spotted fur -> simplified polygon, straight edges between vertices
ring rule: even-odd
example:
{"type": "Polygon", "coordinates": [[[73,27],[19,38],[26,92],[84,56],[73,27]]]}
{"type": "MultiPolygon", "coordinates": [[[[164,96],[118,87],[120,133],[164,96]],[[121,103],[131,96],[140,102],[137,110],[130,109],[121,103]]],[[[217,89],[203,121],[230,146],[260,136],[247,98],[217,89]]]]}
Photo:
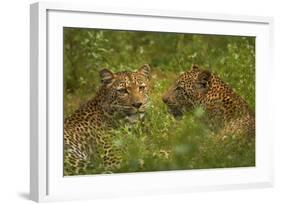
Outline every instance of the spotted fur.
{"type": "Polygon", "coordinates": [[[137,72],[123,72],[113,73],[107,69],[100,70],[101,85],[95,97],[79,108],[69,117],[64,120],[64,175],[73,175],[86,174],[91,169],[100,169],[106,172],[113,172],[120,168],[122,160],[120,148],[114,144],[114,136],[112,136],[111,131],[124,121],[134,122],[142,118],[148,105],[149,81],[150,67],[144,64],[137,72]]]}
{"type": "Polygon", "coordinates": [[[190,71],[188,71],[179,76],[175,83],[170,87],[163,97],[163,101],[167,106],[169,111],[176,119],[180,119],[182,115],[186,112],[194,110],[198,106],[202,107],[206,114],[207,118],[204,120],[208,126],[222,137],[231,135],[248,136],[255,136],[255,117],[245,100],[244,100],[216,75],[206,70],[200,68],[196,65],[193,65],[190,71]]]}

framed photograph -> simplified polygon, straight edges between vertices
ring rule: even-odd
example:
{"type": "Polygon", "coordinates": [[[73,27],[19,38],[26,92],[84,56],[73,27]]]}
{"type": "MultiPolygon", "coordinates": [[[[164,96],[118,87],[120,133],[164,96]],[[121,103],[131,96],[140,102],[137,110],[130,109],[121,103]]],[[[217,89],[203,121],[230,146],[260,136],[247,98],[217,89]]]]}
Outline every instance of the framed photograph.
{"type": "Polygon", "coordinates": [[[97,8],[93,5],[50,3],[36,3],[31,5],[30,33],[31,55],[31,91],[30,188],[30,198],[35,201],[69,200],[76,199],[120,196],[243,188],[270,187],[273,183],[273,151],[272,113],[267,112],[267,107],[271,106],[271,100],[268,96],[273,76],[272,53],[273,48],[272,28],[273,20],[269,17],[238,16],[221,14],[112,8],[97,8]]]}

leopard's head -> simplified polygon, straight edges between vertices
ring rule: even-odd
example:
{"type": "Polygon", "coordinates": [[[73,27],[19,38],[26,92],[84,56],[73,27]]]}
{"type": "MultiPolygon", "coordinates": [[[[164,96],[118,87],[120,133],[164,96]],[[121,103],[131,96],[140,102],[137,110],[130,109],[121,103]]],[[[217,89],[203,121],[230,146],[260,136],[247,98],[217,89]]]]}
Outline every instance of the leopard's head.
{"type": "Polygon", "coordinates": [[[101,89],[103,97],[103,105],[104,109],[108,111],[108,113],[116,114],[126,119],[131,122],[134,122],[139,119],[143,117],[148,105],[149,83],[150,75],[150,66],[146,64],[142,66],[136,71],[134,72],[125,71],[113,73],[113,72],[107,69],[101,69],[100,74],[102,85],[102,89],[101,89]]]}
{"type": "Polygon", "coordinates": [[[180,119],[184,112],[188,112],[195,108],[195,106],[199,104],[206,95],[208,91],[211,77],[211,73],[209,71],[201,69],[196,65],[192,65],[191,70],[187,71],[179,76],[171,87],[167,91],[163,96],[162,100],[166,104],[168,108],[168,112],[172,114],[176,119],[180,119]]]}

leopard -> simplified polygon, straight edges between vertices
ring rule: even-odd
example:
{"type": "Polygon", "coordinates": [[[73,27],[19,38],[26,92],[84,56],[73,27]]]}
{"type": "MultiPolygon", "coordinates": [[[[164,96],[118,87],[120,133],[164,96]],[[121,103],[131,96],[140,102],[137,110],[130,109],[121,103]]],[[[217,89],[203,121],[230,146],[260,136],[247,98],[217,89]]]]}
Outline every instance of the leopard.
{"type": "Polygon", "coordinates": [[[255,114],[251,109],[248,103],[217,75],[208,69],[203,68],[196,64],[192,64],[191,68],[180,75],[177,78],[173,83],[166,91],[162,97],[162,100],[166,106],[169,113],[177,120],[182,119],[185,113],[191,113],[197,109],[202,109],[204,114],[200,121],[216,136],[220,139],[229,138],[242,137],[242,139],[253,139],[255,135],[255,114]]]}
{"type": "Polygon", "coordinates": [[[100,69],[99,73],[101,81],[96,93],[94,97],[82,105],[69,116],[64,119],[64,176],[79,175],[89,174],[91,170],[102,170],[102,173],[113,173],[120,169],[122,162],[122,150],[117,145],[114,140],[114,131],[124,123],[128,123],[132,124],[143,119],[149,103],[150,77],[150,72],[151,68],[148,64],[144,64],[135,71],[127,71],[113,72],[107,68],[100,69]]]}

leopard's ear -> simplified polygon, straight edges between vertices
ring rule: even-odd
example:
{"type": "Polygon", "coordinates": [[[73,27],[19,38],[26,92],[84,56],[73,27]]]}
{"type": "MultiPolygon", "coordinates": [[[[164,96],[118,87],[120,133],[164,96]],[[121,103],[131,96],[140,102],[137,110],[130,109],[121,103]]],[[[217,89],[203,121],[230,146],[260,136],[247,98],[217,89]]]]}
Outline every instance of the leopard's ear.
{"type": "Polygon", "coordinates": [[[101,81],[103,84],[107,84],[112,82],[114,78],[114,73],[113,73],[109,70],[105,68],[103,70],[102,68],[99,72],[101,80],[101,81]]]}
{"type": "Polygon", "coordinates": [[[147,64],[145,64],[141,66],[138,70],[139,74],[140,73],[148,79],[150,79],[150,73],[151,69],[149,65],[147,64]]]}
{"type": "Polygon", "coordinates": [[[201,71],[198,75],[197,82],[197,84],[196,82],[198,90],[201,92],[206,92],[208,90],[210,82],[211,76],[211,72],[206,70],[201,71]]]}
{"type": "Polygon", "coordinates": [[[199,66],[196,64],[192,64],[191,67],[192,70],[199,70],[199,66]]]}

